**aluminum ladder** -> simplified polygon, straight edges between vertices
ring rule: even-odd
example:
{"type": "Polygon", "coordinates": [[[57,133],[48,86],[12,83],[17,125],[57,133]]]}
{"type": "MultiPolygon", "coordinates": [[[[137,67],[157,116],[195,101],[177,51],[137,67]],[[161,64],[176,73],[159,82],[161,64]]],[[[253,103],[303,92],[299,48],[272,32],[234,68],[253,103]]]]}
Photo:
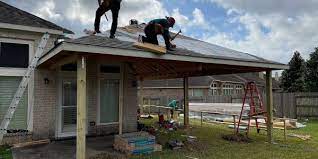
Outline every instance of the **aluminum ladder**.
{"type": "Polygon", "coordinates": [[[30,80],[32,74],[37,66],[38,62],[44,51],[44,49],[50,36],[48,33],[45,33],[42,37],[40,42],[38,46],[34,57],[30,63],[27,70],[24,75],[15,94],[7,111],[0,126],[0,143],[2,142],[3,136],[7,133],[7,129],[14,114],[23,95],[25,90],[27,87],[30,80]]]}

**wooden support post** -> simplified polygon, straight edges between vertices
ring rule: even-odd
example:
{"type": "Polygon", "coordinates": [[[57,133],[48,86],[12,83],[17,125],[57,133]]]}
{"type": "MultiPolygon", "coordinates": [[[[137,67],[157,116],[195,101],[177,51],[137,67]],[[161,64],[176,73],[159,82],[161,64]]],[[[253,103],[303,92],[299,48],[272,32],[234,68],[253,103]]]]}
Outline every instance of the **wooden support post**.
{"type": "Polygon", "coordinates": [[[86,92],[86,59],[85,57],[81,57],[77,59],[77,129],[76,148],[76,158],[79,159],[85,159],[86,157],[86,128],[87,124],[86,119],[86,92]]]}
{"type": "Polygon", "coordinates": [[[233,117],[234,130],[234,134],[236,134],[236,115],[232,115],[233,117]]]}
{"type": "Polygon", "coordinates": [[[201,128],[203,125],[203,112],[201,112],[201,128]]]}
{"type": "Polygon", "coordinates": [[[140,110],[140,113],[143,114],[144,112],[143,97],[143,81],[141,78],[140,82],[139,91],[139,97],[140,103],[139,101],[140,107],[139,105],[140,109],[139,107],[140,110]]]}
{"type": "Polygon", "coordinates": [[[123,123],[123,108],[124,96],[123,98],[124,90],[124,80],[125,68],[125,64],[123,64],[121,65],[120,74],[120,82],[119,103],[119,135],[123,134],[122,133],[123,123]]]}
{"type": "Polygon", "coordinates": [[[287,140],[286,131],[286,119],[284,115],[284,121],[283,119],[284,125],[284,140],[286,141],[287,140]]]}
{"type": "Polygon", "coordinates": [[[189,102],[188,87],[189,87],[188,84],[188,77],[184,77],[183,81],[184,91],[184,124],[185,128],[188,128],[189,126],[189,102]]]}
{"type": "Polygon", "coordinates": [[[272,84],[272,71],[266,71],[266,90],[267,112],[267,130],[268,142],[273,143],[273,131],[272,133],[273,125],[273,101],[272,84]]]}

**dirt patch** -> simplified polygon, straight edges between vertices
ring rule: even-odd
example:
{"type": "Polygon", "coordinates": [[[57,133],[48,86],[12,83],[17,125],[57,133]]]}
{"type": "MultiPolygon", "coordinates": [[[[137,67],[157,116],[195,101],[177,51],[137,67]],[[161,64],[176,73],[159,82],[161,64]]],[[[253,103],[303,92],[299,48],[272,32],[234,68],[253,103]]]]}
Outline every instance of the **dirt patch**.
{"type": "Polygon", "coordinates": [[[234,142],[238,142],[249,143],[253,141],[248,137],[246,135],[238,134],[231,134],[227,135],[223,135],[222,138],[225,140],[234,142]]]}

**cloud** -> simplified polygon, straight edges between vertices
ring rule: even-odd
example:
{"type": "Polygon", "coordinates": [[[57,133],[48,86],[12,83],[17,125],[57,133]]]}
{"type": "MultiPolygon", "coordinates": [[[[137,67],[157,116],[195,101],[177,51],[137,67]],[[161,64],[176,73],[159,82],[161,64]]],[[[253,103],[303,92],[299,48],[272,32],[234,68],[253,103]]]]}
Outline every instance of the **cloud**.
{"type": "Polygon", "coordinates": [[[204,14],[200,9],[196,8],[192,11],[192,17],[190,18],[180,12],[179,8],[174,8],[171,15],[172,16],[176,19],[176,25],[178,25],[183,31],[184,32],[188,32],[186,31],[193,29],[202,29],[206,31],[208,31],[212,29],[213,28],[214,30],[214,28],[211,24],[210,26],[208,22],[205,18],[205,16],[204,14]]]}
{"type": "Polygon", "coordinates": [[[53,0],[48,0],[50,1],[45,1],[44,4],[38,5],[35,14],[36,15],[42,18],[47,19],[51,19],[57,21],[61,20],[64,18],[61,15],[61,14],[56,13],[55,10],[55,4],[53,0]]]}
{"type": "Polygon", "coordinates": [[[193,12],[192,11],[193,17],[192,25],[197,26],[205,26],[207,24],[205,18],[205,17],[201,10],[197,8],[195,8],[193,12]]]}
{"type": "Polygon", "coordinates": [[[241,51],[250,53],[269,59],[287,63],[290,59],[294,51],[298,50],[301,52],[303,57],[307,58],[310,51],[315,47],[317,47],[318,39],[318,35],[316,32],[316,27],[318,24],[318,12],[316,8],[318,1],[308,1],[286,0],[277,1],[275,0],[260,1],[246,0],[238,1],[234,0],[230,1],[220,0],[209,0],[217,4],[225,9],[231,18],[228,21],[232,23],[237,23],[243,26],[247,31],[247,35],[238,40],[232,37],[231,32],[218,32],[218,33],[205,36],[204,40],[241,51]]]}
{"type": "MultiPolygon", "coordinates": [[[[45,19],[50,21],[55,22],[76,32],[77,33],[81,33],[84,28],[93,29],[93,25],[95,17],[95,13],[98,6],[97,0],[44,0],[40,1],[36,0],[29,0],[25,1],[15,0],[4,0],[5,2],[27,11],[39,16],[45,19]]],[[[121,4],[121,10],[119,14],[119,26],[123,26],[128,24],[130,19],[136,19],[141,22],[147,22],[154,18],[162,18],[167,15],[169,15],[168,11],[164,7],[160,0],[123,0],[121,4]]],[[[107,14],[109,21],[107,21],[102,16],[101,25],[102,30],[107,30],[110,28],[111,24],[112,15],[110,11],[107,14]]]]}

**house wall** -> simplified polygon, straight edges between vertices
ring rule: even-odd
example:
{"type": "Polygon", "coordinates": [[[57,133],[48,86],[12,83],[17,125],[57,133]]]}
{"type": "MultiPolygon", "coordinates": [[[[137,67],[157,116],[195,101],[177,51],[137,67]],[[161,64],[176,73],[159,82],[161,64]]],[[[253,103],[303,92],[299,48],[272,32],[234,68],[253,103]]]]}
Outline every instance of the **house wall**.
{"type": "Polygon", "coordinates": [[[131,67],[127,64],[125,64],[124,67],[124,91],[123,98],[124,96],[123,109],[123,131],[126,132],[132,132],[137,130],[137,111],[138,105],[137,86],[137,80],[135,74],[134,76],[135,73],[131,67]]]}
{"type": "MultiPolygon", "coordinates": [[[[45,123],[55,122],[53,117],[54,116],[51,105],[55,105],[55,94],[54,79],[52,80],[51,85],[44,85],[43,77],[49,77],[54,73],[45,71],[35,70],[34,76],[32,76],[28,86],[28,90],[27,90],[29,98],[28,99],[28,109],[27,115],[28,117],[27,122],[29,131],[38,132],[34,134],[34,138],[39,138],[42,136],[49,136],[54,130],[50,125],[45,123]]],[[[8,40],[22,41],[29,42],[31,49],[29,53],[30,59],[31,60],[35,53],[38,45],[40,41],[43,34],[39,33],[34,33],[25,31],[2,29],[0,29],[0,38],[8,40]]],[[[46,47],[44,51],[45,52],[54,47],[54,42],[58,36],[56,35],[51,35],[46,47]]],[[[23,142],[23,136],[19,137],[18,136],[19,140],[15,140],[14,136],[7,134],[11,136],[7,143],[23,142]]],[[[2,71],[11,72],[16,69],[6,67],[8,68],[2,68],[2,71]]],[[[25,69],[27,68],[22,68],[18,76],[22,76],[25,69]]],[[[15,76],[14,73],[10,73],[10,76],[15,76]]],[[[29,134],[27,138],[29,138],[29,134]]]]}
{"type": "Polygon", "coordinates": [[[38,140],[36,139],[41,139],[50,137],[51,138],[55,136],[56,120],[58,93],[58,86],[57,71],[39,70],[35,73],[34,95],[33,118],[33,139],[38,140]],[[47,84],[46,85],[44,80],[45,78],[49,79],[49,83],[47,84]]]}
{"type": "MultiPolygon", "coordinates": [[[[33,138],[38,139],[53,138],[57,137],[58,129],[58,121],[59,123],[58,115],[59,101],[58,87],[60,87],[58,81],[58,71],[39,70],[35,77],[36,86],[35,89],[34,121],[34,126],[33,138]],[[44,78],[48,78],[50,82],[47,84],[44,83],[44,78]]],[[[118,133],[119,124],[98,125],[97,117],[98,111],[98,80],[97,61],[88,61],[87,68],[87,121],[88,127],[87,131],[89,136],[101,135],[105,135],[109,134],[118,133]]],[[[125,64],[124,75],[124,91],[123,114],[123,132],[132,132],[137,130],[137,91],[136,80],[133,70],[126,65],[125,64]]]]}

